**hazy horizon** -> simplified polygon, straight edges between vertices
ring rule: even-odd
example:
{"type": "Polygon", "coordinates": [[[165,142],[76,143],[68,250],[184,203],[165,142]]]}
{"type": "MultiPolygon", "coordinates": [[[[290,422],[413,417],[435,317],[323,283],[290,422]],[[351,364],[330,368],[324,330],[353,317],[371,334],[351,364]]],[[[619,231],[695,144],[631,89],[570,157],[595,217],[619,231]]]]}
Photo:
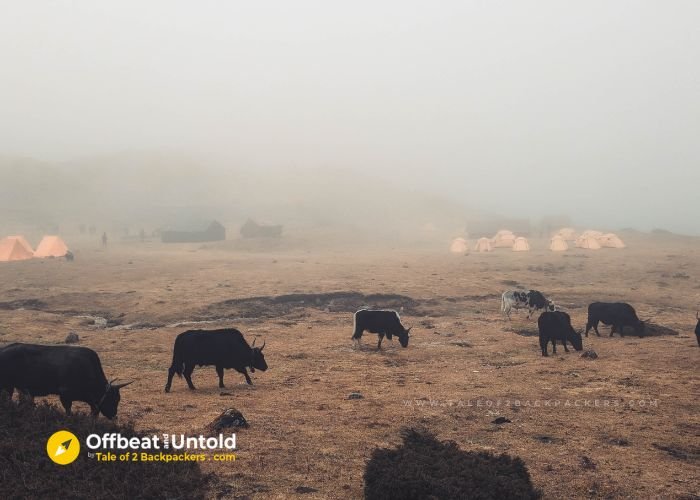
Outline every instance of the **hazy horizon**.
{"type": "MultiPolygon", "coordinates": [[[[313,187],[336,192],[345,186],[315,186],[312,171],[356,172],[358,178],[396,185],[392,195],[408,205],[416,192],[489,213],[535,220],[547,215],[569,215],[580,226],[659,228],[700,235],[700,199],[695,192],[700,180],[700,41],[697,26],[700,4],[691,1],[503,2],[359,2],[343,5],[318,1],[237,3],[164,1],[107,3],[61,2],[5,2],[0,23],[0,56],[4,73],[0,85],[0,156],[34,158],[52,165],[86,165],[90,158],[118,172],[140,155],[159,154],[182,158],[180,177],[184,201],[197,202],[208,197],[206,191],[190,195],[186,189],[201,172],[231,171],[233,175],[254,171],[291,200],[313,187]],[[110,160],[126,152],[124,164],[110,160]],[[290,186],[296,172],[303,177],[290,186]]],[[[357,187],[358,206],[371,206],[377,193],[357,187]]],[[[70,199],[71,184],[62,187],[70,199]]]]}

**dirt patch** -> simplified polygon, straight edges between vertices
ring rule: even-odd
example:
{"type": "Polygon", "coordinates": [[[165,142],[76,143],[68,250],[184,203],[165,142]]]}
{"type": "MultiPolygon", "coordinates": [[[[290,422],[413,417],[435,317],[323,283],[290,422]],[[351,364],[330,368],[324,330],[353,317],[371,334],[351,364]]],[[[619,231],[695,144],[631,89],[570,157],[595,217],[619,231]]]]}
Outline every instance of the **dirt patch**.
{"type": "Polygon", "coordinates": [[[396,294],[371,294],[367,295],[357,292],[341,292],[326,293],[291,294],[276,296],[262,296],[236,299],[232,299],[212,304],[203,311],[203,315],[207,317],[213,316],[218,317],[225,316],[241,318],[270,318],[288,315],[300,309],[310,308],[330,312],[344,312],[353,313],[363,307],[387,309],[393,309],[411,315],[421,315],[425,313],[419,307],[419,302],[410,297],[396,294]]]}
{"type": "Polygon", "coordinates": [[[17,310],[21,309],[36,310],[44,310],[47,306],[46,302],[36,299],[22,299],[18,300],[6,302],[0,302],[0,310],[17,310]]]}
{"type": "Polygon", "coordinates": [[[685,460],[696,462],[700,461],[700,448],[694,448],[675,445],[663,445],[656,443],[652,443],[652,446],[657,449],[665,452],[676,459],[685,460]]]}

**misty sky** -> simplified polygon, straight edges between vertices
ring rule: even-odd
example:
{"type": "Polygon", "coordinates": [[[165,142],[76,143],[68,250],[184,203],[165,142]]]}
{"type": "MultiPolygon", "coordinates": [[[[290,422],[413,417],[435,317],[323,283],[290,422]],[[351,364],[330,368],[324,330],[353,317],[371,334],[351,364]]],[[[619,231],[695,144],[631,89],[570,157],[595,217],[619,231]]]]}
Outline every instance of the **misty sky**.
{"type": "Polygon", "coordinates": [[[579,224],[665,228],[700,234],[700,2],[695,0],[505,1],[378,2],[280,1],[0,1],[0,154],[25,156],[54,161],[133,150],[180,152],[240,168],[341,168],[392,179],[405,187],[443,194],[471,206],[510,215],[538,217],[544,214],[571,214],[579,224]]]}

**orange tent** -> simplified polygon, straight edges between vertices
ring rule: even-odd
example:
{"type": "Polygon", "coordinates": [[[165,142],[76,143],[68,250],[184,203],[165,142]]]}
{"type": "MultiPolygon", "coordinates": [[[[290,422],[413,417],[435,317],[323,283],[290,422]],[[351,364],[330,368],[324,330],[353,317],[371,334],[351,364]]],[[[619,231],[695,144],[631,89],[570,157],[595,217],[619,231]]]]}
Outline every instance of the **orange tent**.
{"type": "Polygon", "coordinates": [[[562,236],[556,235],[551,239],[550,246],[550,251],[565,251],[569,249],[567,242],[562,236]]]}
{"type": "Polygon", "coordinates": [[[455,238],[452,242],[450,246],[450,252],[460,254],[464,254],[468,252],[469,248],[468,243],[466,239],[459,237],[461,238],[455,238]]]}
{"type": "Polygon", "coordinates": [[[475,251],[480,252],[491,252],[493,249],[491,244],[491,240],[487,238],[482,238],[478,239],[475,247],[475,251]]]}
{"type": "Polygon", "coordinates": [[[37,248],[34,254],[35,257],[43,258],[48,257],[64,257],[68,251],[68,248],[62,239],[57,236],[44,236],[37,248]]]}
{"type": "Polygon", "coordinates": [[[517,237],[519,238],[516,238],[512,247],[512,250],[520,252],[521,251],[529,251],[530,247],[528,242],[526,238],[522,237],[517,237]]]}
{"type": "Polygon", "coordinates": [[[34,251],[28,241],[21,235],[15,235],[11,236],[8,236],[8,238],[15,239],[29,252],[33,254],[35,252],[34,251]]]}
{"type": "Polygon", "coordinates": [[[33,255],[31,249],[23,238],[19,237],[8,237],[0,241],[0,262],[4,262],[11,261],[31,259],[33,255]]]}

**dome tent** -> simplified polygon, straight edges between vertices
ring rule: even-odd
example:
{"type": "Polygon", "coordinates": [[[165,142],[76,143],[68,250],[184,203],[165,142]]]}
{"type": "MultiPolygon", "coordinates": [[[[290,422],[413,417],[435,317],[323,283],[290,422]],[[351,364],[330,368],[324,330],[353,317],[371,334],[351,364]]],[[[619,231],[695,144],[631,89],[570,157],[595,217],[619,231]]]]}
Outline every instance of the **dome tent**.
{"type": "Polygon", "coordinates": [[[469,250],[469,246],[467,240],[463,238],[459,237],[453,240],[450,246],[450,252],[457,254],[466,254],[469,250]]]}
{"type": "Polygon", "coordinates": [[[615,248],[619,249],[627,247],[622,240],[614,233],[607,233],[598,238],[598,241],[602,247],[611,248],[615,248]]]}
{"type": "Polygon", "coordinates": [[[576,237],[576,233],[574,229],[572,228],[562,228],[557,232],[555,236],[558,236],[566,242],[567,241],[575,241],[576,237]]]}
{"type": "Polygon", "coordinates": [[[579,248],[593,250],[597,250],[601,248],[600,244],[596,238],[588,236],[583,236],[583,235],[576,239],[575,245],[579,248]]]}
{"type": "Polygon", "coordinates": [[[562,236],[556,235],[551,239],[550,246],[550,251],[566,251],[569,247],[565,239],[562,236]]]}
{"type": "Polygon", "coordinates": [[[475,251],[480,252],[491,252],[493,249],[491,242],[491,240],[487,238],[480,238],[477,242],[475,246],[475,251]]]}
{"type": "Polygon", "coordinates": [[[529,251],[530,247],[528,242],[526,238],[522,237],[517,237],[519,238],[516,238],[512,247],[512,250],[515,251],[519,252],[524,251],[529,251]]]}
{"type": "Polygon", "coordinates": [[[507,230],[501,230],[497,232],[492,241],[493,247],[498,248],[511,248],[515,242],[516,237],[511,231],[507,230]]]}

